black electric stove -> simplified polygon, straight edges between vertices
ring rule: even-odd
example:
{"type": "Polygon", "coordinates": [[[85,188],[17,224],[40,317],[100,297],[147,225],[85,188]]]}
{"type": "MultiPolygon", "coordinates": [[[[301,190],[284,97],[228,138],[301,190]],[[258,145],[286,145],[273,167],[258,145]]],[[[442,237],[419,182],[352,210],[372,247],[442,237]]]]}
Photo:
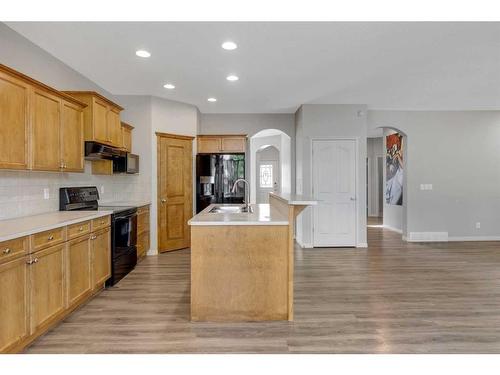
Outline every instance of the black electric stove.
{"type": "Polygon", "coordinates": [[[95,187],[66,187],[59,190],[60,211],[111,211],[111,277],[106,282],[106,286],[113,286],[133,269],[137,263],[137,208],[129,206],[102,206],[98,205],[99,195],[97,188],[95,187]]]}

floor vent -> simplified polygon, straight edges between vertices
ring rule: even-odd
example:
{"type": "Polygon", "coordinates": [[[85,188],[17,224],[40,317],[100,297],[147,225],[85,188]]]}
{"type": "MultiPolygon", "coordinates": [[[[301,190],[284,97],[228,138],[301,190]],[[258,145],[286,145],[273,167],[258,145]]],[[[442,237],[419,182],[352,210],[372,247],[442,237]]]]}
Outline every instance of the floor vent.
{"type": "Polygon", "coordinates": [[[447,242],[448,240],[448,232],[410,232],[407,241],[412,242],[447,242]]]}

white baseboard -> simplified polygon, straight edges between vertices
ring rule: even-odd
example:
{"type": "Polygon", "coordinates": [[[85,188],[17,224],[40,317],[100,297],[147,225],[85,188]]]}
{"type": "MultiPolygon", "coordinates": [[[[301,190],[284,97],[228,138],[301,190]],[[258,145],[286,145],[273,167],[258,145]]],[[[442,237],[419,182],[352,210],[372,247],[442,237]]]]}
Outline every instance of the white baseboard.
{"type": "Polygon", "coordinates": [[[448,232],[410,232],[407,241],[410,242],[448,242],[449,238],[448,236],[448,232]]]}
{"type": "Polygon", "coordinates": [[[368,244],[366,243],[358,243],[356,247],[359,248],[367,248],[368,246],[368,244]]]}
{"type": "Polygon", "coordinates": [[[313,248],[313,245],[309,243],[304,243],[301,241],[297,239],[296,240],[296,241],[301,248],[313,248]]]}
{"type": "Polygon", "coordinates": [[[151,256],[158,255],[158,251],[154,249],[149,249],[151,250],[148,250],[146,254],[147,256],[151,256]]]}
{"type": "Polygon", "coordinates": [[[383,228],[386,229],[390,230],[397,233],[402,234],[402,230],[394,227],[392,227],[388,225],[383,225],[383,228]]]}
{"type": "Polygon", "coordinates": [[[448,237],[448,241],[451,242],[467,242],[472,241],[470,242],[479,241],[477,242],[484,241],[500,241],[500,236],[451,236],[453,237],[448,237]]]}

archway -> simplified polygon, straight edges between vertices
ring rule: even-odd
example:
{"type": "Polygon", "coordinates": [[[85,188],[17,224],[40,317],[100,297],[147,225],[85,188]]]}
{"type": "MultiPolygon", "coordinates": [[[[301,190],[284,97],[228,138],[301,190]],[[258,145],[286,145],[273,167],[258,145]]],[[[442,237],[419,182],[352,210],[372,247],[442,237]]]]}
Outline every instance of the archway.
{"type": "Polygon", "coordinates": [[[257,159],[259,150],[265,150],[266,148],[273,147],[277,150],[279,157],[279,181],[277,180],[278,185],[275,190],[285,193],[291,193],[291,138],[287,134],[280,130],[274,129],[265,129],[253,135],[250,139],[250,159],[247,171],[249,170],[251,191],[250,197],[251,203],[257,203],[258,180],[257,167],[258,163],[257,159]]]}
{"type": "Polygon", "coordinates": [[[369,226],[380,226],[402,234],[403,239],[406,239],[407,234],[408,200],[407,178],[408,172],[408,152],[408,138],[405,132],[393,126],[379,126],[380,132],[380,142],[372,142],[383,149],[372,152],[368,151],[367,169],[368,179],[368,200],[372,199],[372,204],[368,204],[368,215],[375,205],[373,200],[381,198],[382,212],[383,218],[379,222],[374,222],[373,218],[369,218],[369,226]],[[378,160],[382,156],[382,161],[378,160]],[[382,177],[382,181],[377,180],[382,177]],[[381,193],[378,189],[383,189],[381,193]]]}

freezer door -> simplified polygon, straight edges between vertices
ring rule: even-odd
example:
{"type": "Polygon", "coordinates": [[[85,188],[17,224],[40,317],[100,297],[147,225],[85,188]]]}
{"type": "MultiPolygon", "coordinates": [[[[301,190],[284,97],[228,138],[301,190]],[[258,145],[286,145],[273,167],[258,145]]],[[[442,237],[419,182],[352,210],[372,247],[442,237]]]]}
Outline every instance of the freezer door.
{"type": "Polygon", "coordinates": [[[245,191],[245,184],[241,183],[237,185],[236,192],[232,193],[232,188],[236,180],[240,178],[245,178],[245,156],[242,154],[229,154],[227,155],[220,155],[221,173],[221,189],[222,203],[241,203],[244,201],[245,191]]]}

